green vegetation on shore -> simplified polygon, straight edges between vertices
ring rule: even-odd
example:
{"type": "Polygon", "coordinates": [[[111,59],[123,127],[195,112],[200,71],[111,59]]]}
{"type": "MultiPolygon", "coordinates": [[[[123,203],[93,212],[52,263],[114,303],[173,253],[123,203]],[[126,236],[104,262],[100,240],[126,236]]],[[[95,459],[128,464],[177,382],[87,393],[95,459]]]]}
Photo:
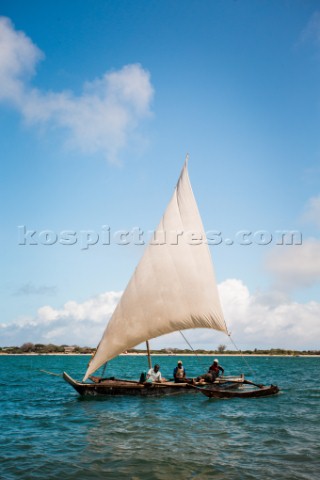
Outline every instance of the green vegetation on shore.
{"type": "MultiPolygon", "coordinates": [[[[58,346],[53,344],[35,344],[28,342],[18,347],[19,346],[0,347],[0,354],[26,354],[30,353],[37,354],[92,354],[95,352],[95,348],[87,347],[82,347],[75,345],[71,346],[65,345],[58,346]]],[[[216,350],[211,350],[199,349],[193,350],[187,349],[169,348],[157,350],[151,350],[153,355],[159,354],[174,355],[179,355],[197,353],[195,354],[230,355],[235,355],[240,353],[236,350],[227,350],[226,345],[219,345],[216,350]]],[[[281,349],[282,348],[266,349],[259,349],[255,348],[254,350],[244,350],[240,352],[246,355],[283,355],[292,356],[315,355],[320,355],[320,350],[302,350],[304,351],[281,349]]],[[[146,350],[142,349],[130,349],[123,353],[133,354],[146,354],[146,350]]]]}

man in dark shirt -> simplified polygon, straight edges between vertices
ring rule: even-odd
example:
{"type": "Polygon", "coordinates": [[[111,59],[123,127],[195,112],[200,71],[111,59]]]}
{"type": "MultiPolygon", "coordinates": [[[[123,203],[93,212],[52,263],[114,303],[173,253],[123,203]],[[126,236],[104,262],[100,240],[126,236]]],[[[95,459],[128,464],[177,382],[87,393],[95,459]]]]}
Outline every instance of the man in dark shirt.
{"type": "Polygon", "coordinates": [[[213,363],[209,368],[209,369],[208,373],[212,375],[213,378],[214,376],[213,382],[219,375],[221,370],[223,376],[224,372],[223,366],[222,368],[219,364],[219,363],[218,359],[215,359],[213,363]]]}
{"type": "Polygon", "coordinates": [[[219,365],[219,363],[218,359],[215,359],[212,364],[209,368],[208,373],[205,374],[198,377],[197,378],[197,382],[206,381],[204,382],[210,383],[214,383],[214,382],[221,372],[224,373],[224,369],[219,365]]]}

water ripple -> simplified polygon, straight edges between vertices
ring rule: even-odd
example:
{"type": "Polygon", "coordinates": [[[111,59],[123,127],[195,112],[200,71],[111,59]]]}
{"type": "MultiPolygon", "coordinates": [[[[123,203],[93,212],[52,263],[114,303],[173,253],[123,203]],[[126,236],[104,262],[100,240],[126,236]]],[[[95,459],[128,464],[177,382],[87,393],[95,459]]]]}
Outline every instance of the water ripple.
{"type": "MultiPolygon", "coordinates": [[[[58,373],[67,369],[74,377],[81,378],[87,362],[87,357],[2,357],[0,359],[1,378],[0,415],[1,448],[0,478],[6,480],[53,479],[79,480],[96,479],[166,480],[175,479],[257,480],[275,477],[280,480],[314,480],[320,476],[319,452],[319,403],[320,393],[315,383],[319,369],[319,358],[255,358],[255,368],[259,381],[279,383],[283,393],[273,398],[217,400],[208,399],[199,394],[164,398],[125,398],[81,399],[61,378],[45,375],[38,370],[43,369],[58,373]],[[303,387],[297,388],[297,378],[302,378],[303,387]]],[[[145,367],[145,357],[122,357],[110,363],[115,375],[120,375],[125,368],[129,377],[138,376],[145,367]]],[[[223,364],[229,374],[238,373],[242,366],[239,358],[223,358],[223,364]]],[[[183,360],[189,375],[200,373],[196,358],[186,356],[183,360]]],[[[160,360],[163,373],[169,376],[176,359],[163,356],[160,360]]]]}

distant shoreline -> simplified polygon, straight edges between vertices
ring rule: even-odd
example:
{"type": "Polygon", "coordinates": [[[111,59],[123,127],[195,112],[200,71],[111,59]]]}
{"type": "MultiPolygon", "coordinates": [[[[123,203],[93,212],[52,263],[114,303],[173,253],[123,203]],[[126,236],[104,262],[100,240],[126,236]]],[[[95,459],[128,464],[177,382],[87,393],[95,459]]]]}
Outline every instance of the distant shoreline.
{"type": "MultiPolygon", "coordinates": [[[[176,357],[176,358],[183,357],[196,357],[194,356],[203,357],[290,357],[288,358],[297,357],[301,358],[304,357],[320,357],[320,355],[316,354],[296,354],[292,355],[286,354],[225,354],[203,354],[205,353],[197,354],[187,353],[177,354],[151,353],[151,356],[176,357]]],[[[63,352],[55,353],[37,353],[33,352],[27,353],[10,353],[0,352],[0,356],[92,356],[92,354],[84,353],[61,353],[63,352]]],[[[118,356],[147,356],[147,353],[123,353],[118,356]]]]}

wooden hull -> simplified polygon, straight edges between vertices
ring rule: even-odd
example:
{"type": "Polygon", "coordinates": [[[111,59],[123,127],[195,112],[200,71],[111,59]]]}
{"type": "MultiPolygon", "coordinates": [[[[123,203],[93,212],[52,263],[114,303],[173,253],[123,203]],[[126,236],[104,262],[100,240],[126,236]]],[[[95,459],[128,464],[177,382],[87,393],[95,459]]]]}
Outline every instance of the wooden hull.
{"type": "Polygon", "coordinates": [[[160,384],[153,383],[147,384],[132,381],[118,380],[105,380],[100,383],[89,383],[79,382],[73,379],[64,371],[63,376],[64,380],[68,383],[82,396],[98,396],[103,395],[116,396],[120,395],[133,396],[154,396],[175,395],[185,393],[194,393],[198,390],[187,384],[183,383],[176,384],[172,382],[168,382],[160,384]]]}
{"type": "Polygon", "coordinates": [[[199,386],[182,383],[167,382],[163,383],[142,383],[134,381],[115,379],[104,379],[100,382],[98,377],[92,377],[94,383],[87,383],[74,380],[74,379],[64,371],[63,376],[64,380],[69,384],[82,396],[116,396],[120,395],[131,396],[159,396],[174,395],[190,393],[195,393],[200,392],[209,397],[222,398],[254,396],[265,396],[277,393],[279,387],[264,387],[258,390],[245,391],[240,389],[245,381],[243,376],[237,377],[228,377],[218,378],[214,385],[206,388],[207,384],[196,384],[199,386]]]}
{"type": "Polygon", "coordinates": [[[198,392],[199,391],[206,396],[212,398],[252,398],[263,397],[277,394],[279,392],[279,388],[274,385],[270,386],[262,386],[261,388],[253,389],[240,389],[236,390],[224,388],[198,388],[198,392]]]}

